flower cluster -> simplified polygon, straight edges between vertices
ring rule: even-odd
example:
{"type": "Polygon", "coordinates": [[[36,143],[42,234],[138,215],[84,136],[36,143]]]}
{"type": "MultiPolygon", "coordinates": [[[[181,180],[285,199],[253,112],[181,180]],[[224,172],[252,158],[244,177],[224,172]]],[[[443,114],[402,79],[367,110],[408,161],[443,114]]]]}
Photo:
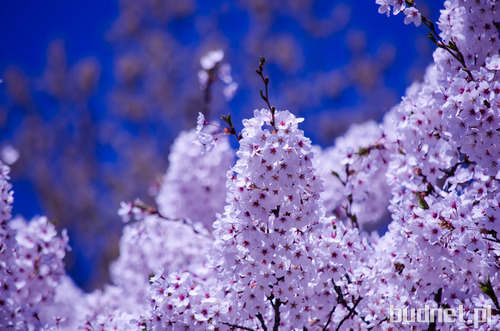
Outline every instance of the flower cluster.
{"type": "Polygon", "coordinates": [[[161,214],[170,218],[185,217],[197,222],[203,223],[209,229],[215,220],[215,213],[223,211],[226,195],[225,175],[233,161],[233,152],[229,145],[227,137],[221,137],[213,151],[208,155],[200,155],[202,151],[202,146],[196,144],[196,132],[192,130],[180,134],[173,144],[169,158],[169,168],[163,179],[156,201],[161,214]]]}
{"type": "MultiPolygon", "coordinates": [[[[498,80],[493,62],[500,45],[497,31],[491,32],[487,26],[499,18],[494,2],[447,1],[441,15],[440,24],[442,40],[451,40],[464,61],[460,61],[444,49],[439,49],[434,53],[435,63],[428,70],[423,83],[412,85],[403,101],[386,116],[383,129],[396,146],[389,160],[387,179],[393,193],[389,208],[393,221],[384,237],[372,241],[375,252],[370,267],[374,278],[366,281],[366,290],[373,289],[382,282],[384,287],[378,286],[372,298],[362,303],[360,307],[381,321],[390,316],[376,308],[381,306],[421,308],[427,305],[434,308],[465,307],[465,321],[455,321],[454,328],[472,328],[472,313],[474,309],[488,306],[498,308],[496,293],[500,290],[498,260],[499,242],[497,235],[500,213],[498,196],[500,149],[498,108],[498,80]]],[[[417,329],[426,328],[414,320],[408,320],[409,326],[417,329]]],[[[450,324],[439,321],[433,324],[438,328],[451,328],[450,324]]],[[[486,328],[498,326],[498,318],[494,317],[486,328]]]]}
{"type": "Polygon", "coordinates": [[[56,289],[65,273],[63,261],[68,242],[68,238],[65,231],[60,238],[56,232],[55,228],[46,217],[37,217],[28,223],[20,218],[10,220],[11,204],[13,200],[11,185],[8,181],[9,168],[0,162],[0,206],[1,210],[0,225],[0,329],[38,329],[58,325],[64,316],[53,314],[45,313],[46,307],[52,305],[55,300],[56,289]]]}
{"type": "MultiPolygon", "coordinates": [[[[470,329],[480,325],[483,330],[500,328],[500,237],[500,138],[500,89],[498,78],[500,40],[487,26],[498,26],[496,1],[447,1],[440,20],[441,40],[451,40],[447,47],[438,49],[422,83],[411,85],[402,101],[388,112],[381,125],[371,122],[354,126],[325,151],[313,147],[299,126],[303,119],[272,107],[254,111],[253,117],[243,121],[243,130],[237,135],[229,117],[223,117],[238,140],[237,162],[231,167],[230,145],[221,138],[211,152],[198,156],[204,149],[193,142],[207,123],[201,114],[197,130],[181,134],[174,146],[164,184],[158,197],[159,210],[139,202],[122,204],[120,212],[127,222],[120,245],[120,256],[111,268],[113,284],[89,294],[81,293],[62,273],[62,260],[68,239],[57,237],[52,225],[43,216],[28,223],[10,219],[12,196],[5,166],[0,167],[1,220],[0,273],[0,322],[2,327],[25,328],[175,330],[183,329],[206,330],[311,330],[470,329]],[[408,316],[394,322],[389,307],[411,309],[444,309],[462,307],[464,316],[450,320],[415,320],[408,316]],[[475,310],[488,307],[494,314],[477,322],[475,310]],[[384,222],[390,222],[385,234],[369,233],[384,222]],[[196,226],[198,221],[209,227],[214,219],[212,231],[196,226]],[[180,171],[187,161],[193,169],[180,171]]],[[[405,3],[386,1],[400,12],[405,3]]]]}
{"type": "Polygon", "coordinates": [[[140,328],[146,319],[153,320],[155,310],[166,308],[162,304],[166,299],[161,300],[159,296],[173,294],[156,288],[159,280],[171,273],[184,273],[188,272],[199,277],[207,277],[210,273],[204,253],[212,241],[207,232],[197,233],[189,226],[183,223],[170,221],[157,215],[149,215],[138,221],[130,224],[125,228],[120,244],[120,256],[110,267],[113,284],[105,287],[103,291],[95,291],[90,294],[79,297],[77,301],[79,305],[79,316],[73,320],[71,325],[83,327],[87,330],[100,329],[129,329],[133,324],[140,328]],[[151,305],[156,308],[149,308],[151,305]]]}
{"type": "Polygon", "coordinates": [[[302,120],[285,111],[255,110],[253,119],[245,120],[241,137],[237,163],[227,174],[228,191],[226,209],[214,224],[214,241],[209,253],[211,272],[210,277],[201,278],[199,272],[171,272],[158,275],[151,280],[150,299],[152,303],[152,315],[146,316],[147,325],[154,329],[183,326],[202,329],[227,327],[254,328],[270,326],[285,328],[311,324],[327,326],[332,321],[337,323],[349,314],[348,310],[360,300],[359,295],[348,283],[355,279],[351,262],[357,260],[356,255],[364,249],[357,230],[347,229],[333,219],[324,217],[324,209],[320,203],[321,182],[313,164],[314,155],[310,142],[297,127],[302,120]],[[332,316],[333,310],[338,305],[342,306],[336,316],[332,316]],[[351,291],[358,296],[356,300],[351,300],[351,291]]]}
{"type": "MultiPolygon", "coordinates": [[[[221,275],[234,294],[231,298],[231,305],[235,311],[245,311],[237,320],[243,325],[256,327],[259,323],[257,315],[265,324],[274,319],[281,305],[285,303],[296,306],[292,312],[300,313],[308,295],[310,278],[307,274],[307,270],[312,270],[314,261],[312,257],[310,237],[314,228],[319,225],[323,208],[318,204],[321,182],[312,169],[313,154],[311,150],[310,141],[304,137],[298,125],[303,119],[296,118],[287,111],[275,113],[274,117],[268,109],[254,112],[254,118],[245,121],[236,164],[228,174],[228,183],[229,191],[225,213],[214,223],[215,245],[213,263],[221,269],[221,275]],[[271,126],[271,122],[275,123],[275,131],[271,126]],[[297,301],[296,305],[291,301],[297,301]]],[[[224,316],[228,323],[237,321],[232,317],[224,316]]],[[[303,320],[307,320],[307,316],[303,316],[303,320]]]]}

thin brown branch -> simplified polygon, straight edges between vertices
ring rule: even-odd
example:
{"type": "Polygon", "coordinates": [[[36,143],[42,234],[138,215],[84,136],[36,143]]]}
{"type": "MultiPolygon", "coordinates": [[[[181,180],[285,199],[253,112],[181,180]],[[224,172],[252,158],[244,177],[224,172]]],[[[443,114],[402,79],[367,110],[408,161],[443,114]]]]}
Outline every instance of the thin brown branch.
{"type": "Polygon", "coordinates": [[[265,322],[261,313],[258,313],[256,316],[259,320],[264,331],[267,331],[267,326],[266,328],[265,322]]]}
{"type": "Polygon", "coordinates": [[[354,315],[357,314],[355,311],[356,308],[359,303],[362,299],[360,296],[357,301],[355,301],[354,305],[352,308],[346,307],[349,311],[349,314],[344,317],[340,322],[336,329],[336,331],[340,330],[340,328],[345,321],[346,321],[354,315]]]}
{"type": "Polygon", "coordinates": [[[437,47],[444,49],[451,55],[461,64],[462,68],[467,74],[471,82],[475,80],[474,79],[471,73],[466,64],[462,53],[458,49],[454,41],[449,41],[448,46],[444,41],[439,35],[435,29],[433,22],[429,20],[425,17],[421,16],[423,24],[430,30],[428,37],[437,47]],[[455,52],[450,49],[450,46],[454,48],[455,52]]]}
{"type": "Polygon", "coordinates": [[[235,328],[243,330],[254,331],[254,329],[247,327],[238,325],[225,322],[222,322],[222,324],[229,326],[233,328],[235,328]]]}
{"type": "Polygon", "coordinates": [[[272,116],[271,123],[275,131],[278,131],[275,125],[275,116],[276,108],[270,104],[269,99],[268,89],[269,81],[269,77],[263,75],[263,70],[265,62],[265,57],[261,56],[259,67],[260,68],[256,69],[256,73],[260,76],[265,86],[265,96],[262,89],[259,90],[261,98],[267,103],[265,104],[267,104],[272,116]]]}
{"type": "Polygon", "coordinates": [[[273,331],[278,331],[281,321],[279,307],[280,309],[281,301],[278,299],[276,299],[276,301],[273,305],[272,301],[271,301],[274,311],[274,320],[273,331]]]}

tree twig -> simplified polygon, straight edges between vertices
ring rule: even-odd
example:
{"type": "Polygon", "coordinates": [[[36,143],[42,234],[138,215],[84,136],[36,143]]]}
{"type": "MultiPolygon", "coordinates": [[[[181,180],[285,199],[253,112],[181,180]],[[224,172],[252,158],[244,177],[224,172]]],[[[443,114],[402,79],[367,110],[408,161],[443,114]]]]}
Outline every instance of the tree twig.
{"type": "Polygon", "coordinates": [[[266,328],[265,322],[261,313],[257,313],[256,316],[259,320],[261,324],[264,331],[267,331],[267,326],[266,328]]]}
{"type": "Polygon", "coordinates": [[[355,309],[359,303],[362,299],[362,297],[359,297],[357,301],[355,301],[354,305],[352,308],[346,307],[349,311],[349,314],[344,317],[340,322],[336,329],[336,331],[340,330],[340,328],[345,321],[349,319],[349,318],[355,314],[357,314],[355,311],[355,309]]]}
{"type": "Polygon", "coordinates": [[[247,327],[238,325],[225,322],[222,322],[222,324],[229,326],[233,328],[237,328],[243,330],[254,331],[254,329],[247,327]]]}
{"type": "Polygon", "coordinates": [[[266,61],[264,56],[262,56],[260,60],[259,68],[255,70],[257,71],[256,72],[261,78],[264,83],[265,87],[265,96],[262,89],[260,89],[260,95],[262,99],[266,102],[268,106],[272,116],[271,123],[275,131],[278,131],[275,125],[275,114],[276,108],[270,104],[269,99],[268,93],[269,77],[263,75],[263,70],[265,62],[266,61]]]}
{"type": "Polygon", "coordinates": [[[271,299],[271,301],[274,311],[274,320],[273,331],[278,331],[281,321],[279,307],[280,309],[281,301],[278,299],[277,298],[275,303],[273,303],[271,299]]]}
{"type": "Polygon", "coordinates": [[[328,319],[325,325],[322,330],[325,331],[326,331],[328,326],[330,323],[334,312],[335,312],[337,305],[333,305],[333,306],[330,312],[329,311],[328,319]]]}

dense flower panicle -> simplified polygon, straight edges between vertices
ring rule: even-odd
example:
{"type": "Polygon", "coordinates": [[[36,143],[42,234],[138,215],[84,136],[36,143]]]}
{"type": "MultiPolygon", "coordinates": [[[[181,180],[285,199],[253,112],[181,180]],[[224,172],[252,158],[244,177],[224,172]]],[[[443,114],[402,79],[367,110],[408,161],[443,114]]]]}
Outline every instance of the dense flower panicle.
{"type": "Polygon", "coordinates": [[[53,225],[44,217],[36,217],[28,223],[21,219],[14,219],[7,224],[7,240],[2,242],[2,250],[0,263],[1,273],[0,283],[2,290],[0,294],[0,327],[18,329],[38,329],[51,327],[57,324],[62,316],[56,312],[51,313],[44,313],[45,309],[54,303],[56,290],[65,274],[63,260],[68,243],[68,238],[65,232],[59,237],[53,225]],[[13,240],[9,240],[8,236],[12,236],[13,240]]]}
{"type": "Polygon", "coordinates": [[[140,329],[153,312],[144,314],[149,311],[152,287],[156,279],[165,274],[180,272],[188,272],[201,278],[207,277],[211,272],[206,266],[207,262],[204,254],[211,242],[207,232],[198,234],[188,225],[163,218],[156,215],[149,215],[136,222],[126,225],[120,244],[120,256],[111,266],[111,276],[113,283],[102,291],[96,291],[84,297],[82,304],[84,313],[79,321],[79,325],[90,328],[91,326],[106,329],[117,327],[118,330],[132,328],[132,320],[137,321],[136,326],[140,329]]]}
{"type": "MultiPolygon", "coordinates": [[[[217,278],[215,274],[208,275],[211,277],[201,277],[195,273],[191,273],[179,271],[177,272],[163,273],[159,274],[151,279],[151,285],[149,289],[150,310],[146,312],[142,319],[148,327],[153,330],[177,329],[182,330],[192,329],[203,330],[214,329],[214,320],[222,316],[226,316],[232,312],[227,299],[227,293],[220,283],[217,283],[217,278]]],[[[217,329],[230,329],[225,325],[217,325],[217,329]]]]}
{"type": "Polygon", "coordinates": [[[253,119],[245,120],[236,164],[228,174],[228,186],[229,190],[226,209],[214,225],[216,239],[212,256],[214,265],[219,269],[219,280],[232,295],[228,298],[231,308],[239,314],[227,314],[220,317],[221,321],[254,327],[261,323],[272,324],[278,314],[281,327],[287,328],[314,323],[325,325],[329,311],[324,308],[327,304],[329,308],[337,305],[334,289],[330,282],[339,281],[350,268],[350,261],[355,251],[354,247],[345,248],[345,238],[353,234],[352,242],[358,244],[357,235],[347,231],[336,230],[335,220],[325,218],[320,196],[322,184],[313,165],[313,154],[309,140],[297,126],[304,119],[298,119],[287,111],[278,111],[274,115],[268,110],[255,110],[253,119]],[[330,260],[333,255],[338,256],[338,260],[330,260]]]}
{"type": "Polygon", "coordinates": [[[194,233],[192,228],[187,225],[151,215],[146,217],[141,221],[125,226],[120,243],[120,256],[111,266],[111,277],[114,284],[120,286],[131,295],[135,297],[138,302],[145,299],[149,281],[149,276],[163,271],[175,271],[180,270],[194,272],[200,275],[206,273],[205,268],[206,260],[204,253],[211,241],[205,236],[194,233]]]}
{"type": "Polygon", "coordinates": [[[144,310],[146,305],[142,301],[137,301],[134,296],[130,296],[130,292],[121,287],[113,285],[107,285],[101,290],[96,290],[90,293],[85,293],[73,282],[69,276],[63,276],[59,282],[56,291],[54,302],[43,307],[41,316],[53,316],[54,323],[48,325],[44,330],[83,330],[87,331],[102,330],[140,330],[137,321],[140,314],[134,312],[144,310]]]}
{"type": "MultiPolygon", "coordinates": [[[[225,174],[230,168],[233,162],[234,154],[229,144],[227,137],[219,137],[217,145],[212,152],[200,156],[202,147],[196,144],[196,132],[192,130],[180,134],[173,144],[169,157],[169,167],[164,177],[156,200],[160,213],[164,216],[171,218],[181,217],[188,218],[195,222],[200,222],[210,229],[215,219],[215,214],[223,211],[226,195],[225,174]]],[[[197,123],[199,127],[203,125],[204,119],[201,124],[197,123]]]]}
{"type": "MultiPolygon", "coordinates": [[[[500,122],[500,82],[495,78],[496,70],[488,70],[480,82],[468,82],[462,77],[457,77],[452,81],[449,89],[444,92],[445,102],[442,107],[444,113],[448,118],[446,129],[450,135],[450,142],[473,162],[476,162],[491,175],[496,175],[500,161],[500,133],[497,129],[500,122]]],[[[474,74],[482,75],[473,70],[474,74]]]]}
{"type": "Polygon", "coordinates": [[[434,54],[436,69],[435,78],[441,89],[441,94],[436,99],[441,109],[439,114],[442,118],[442,128],[453,147],[458,149],[472,161],[478,163],[492,175],[496,175],[500,160],[500,133],[497,129],[500,122],[500,87],[498,79],[498,69],[493,65],[498,57],[498,50],[500,46],[499,35],[494,23],[499,21],[500,11],[497,1],[485,1],[481,3],[462,1],[446,2],[439,21],[439,27],[442,31],[441,36],[445,41],[453,40],[463,56],[466,66],[471,73],[469,77],[466,72],[454,58],[442,49],[438,49],[434,54]]]}
{"type": "Polygon", "coordinates": [[[13,198],[12,186],[9,181],[9,176],[10,168],[0,161],[0,255],[1,259],[0,270],[1,279],[6,279],[7,273],[6,265],[4,265],[5,261],[9,260],[12,253],[11,248],[15,243],[15,234],[8,224],[8,222],[11,218],[11,214],[13,198]]]}
{"type": "Polygon", "coordinates": [[[242,320],[253,317],[260,311],[266,319],[271,318],[272,312],[266,299],[273,295],[284,303],[296,293],[302,293],[308,285],[300,284],[300,279],[308,281],[303,272],[312,268],[307,238],[308,234],[319,221],[323,211],[318,202],[321,183],[312,169],[312,156],[310,142],[297,127],[300,121],[287,111],[275,113],[276,129],[271,128],[272,115],[269,110],[255,110],[253,119],[243,121],[244,127],[236,164],[228,174],[228,192],[226,211],[215,223],[215,235],[214,264],[220,267],[223,278],[234,291],[240,292],[232,304],[233,308],[239,311],[244,310],[247,316],[242,316],[242,320]],[[273,289],[281,282],[284,275],[288,284],[296,290],[292,293],[288,290],[282,294],[273,293],[273,289]]]}
{"type": "Polygon", "coordinates": [[[0,329],[38,329],[50,327],[56,324],[58,316],[51,314],[43,314],[43,309],[53,304],[56,289],[61,279],[65,273],[63,261],[68,243],[68,238],[65,232],[59,237],[53,225],[44,217],[36,217],[28,223],[20,218],[11,221],[11,213],[13,198],[12,186],[9,182],[9,168],[0,161],[0,329]]]}
{"type": "MultiPolygon", "coordinates": [[[[499,90],[494,63],[500,45],[497,31],[490,31],[489,25],[499,20],[494,2],[446,1],[440,20],[441,37],[445,40],[453,40],[464,57],[468,69],[443,49],[437,49],[434,55],[435,63],[428,70],[423,82],[412,86],[401,103],[387,115],[383,129],[391,133],[391,138],[398,146],[390,159],[387,179],[392,188],[392,197],[389,209],[393,219],[388,231],[382,238],[373,241],[375,253],[370,264],[372,280],[366,279],[366,290],[375,290],[373,299],[362,302],[360,308],[378,318],[382,328],[384,318],[388,317],[388,311],[379,311],[376,307],[393,305],[397,308],[448,307],[464,306],[466,313],[465,324],[457,320],[453,327],[464,328],[472,326],[472,313],[474,309],[494,305],[493,301],[486,299],[479,285],[489,279],[496,294],[500,289],[499,269],[497,264],[500,245],[497,236],[499,212],[498,197],[500,146],[499,132],[500,122],[497,98],[499,90]],[[384,287],[376,286],[382,281],[384,287]]],[[[416,329],[425,329],[429,326],[414,321],[409,325],[416,329]]],[[[496,315],[486,328],[495,328],[499,321],[496,315]]],[[[450,328],[452,324],[438,324],[437,328],[450,328]]]]}

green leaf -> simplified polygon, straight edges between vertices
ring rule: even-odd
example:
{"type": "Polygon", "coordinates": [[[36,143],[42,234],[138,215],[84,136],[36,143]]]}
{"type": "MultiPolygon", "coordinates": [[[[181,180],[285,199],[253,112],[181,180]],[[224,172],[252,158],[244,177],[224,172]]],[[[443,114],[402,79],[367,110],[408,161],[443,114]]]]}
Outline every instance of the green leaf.
{"type": "Polygon", "coordinates": [[[230,112],[227,116],[221,115],[221,119],[226,123],[227,123],[230,128],[233,128],[231,117],[231,113],[230,112]]]}
{"type": "Polygon", "coordinates": [[[429,209],[429,205],[428,204],[420,193],[417,193],[417,197],[419,204],[420,207],[425,210],[429,209]]]}
{"type": "Polygon", "coordinates": [[[458,51],[458,49],[455,43],[451,41],[449,41],[448,46],[449,48],[455,51],[458,51]]]}
{"type": "Polygon", "coordinates": [[[484,282],[479,282],[480,286],[479,287],[482,292],[492,299],[493,303],[494,303],[496,308],[500,310],[498,299],[495,293],[489,277],[488,275],[488,279],[484,282]]]}
{"type": "Polygon", "coordinates": [[[437,41],[433,34],[430,32],[428,32],[427,36],[433,43],[437,45],[437,41]]]}
{"type": "Polygon", "coordinates": [[[149,276],[149,281],[151,285],[152,283],[151,279],[156,275],[154,273],[150,273],[149,276]]]}
{"type": "Polygon", "coordinates": [[[351,217],[351,219],[354,224],[358,224],[357,221],[357,216],[354,214],[352,214],[351,217]]]}
{"type": "Polygon", "coordinates": [[[363,148],[363,147],[358,150],[358,155],[360,156],[364,156],[369,154],[371,149],[369,148],[371,147],[367,147],[363,148]]]}

